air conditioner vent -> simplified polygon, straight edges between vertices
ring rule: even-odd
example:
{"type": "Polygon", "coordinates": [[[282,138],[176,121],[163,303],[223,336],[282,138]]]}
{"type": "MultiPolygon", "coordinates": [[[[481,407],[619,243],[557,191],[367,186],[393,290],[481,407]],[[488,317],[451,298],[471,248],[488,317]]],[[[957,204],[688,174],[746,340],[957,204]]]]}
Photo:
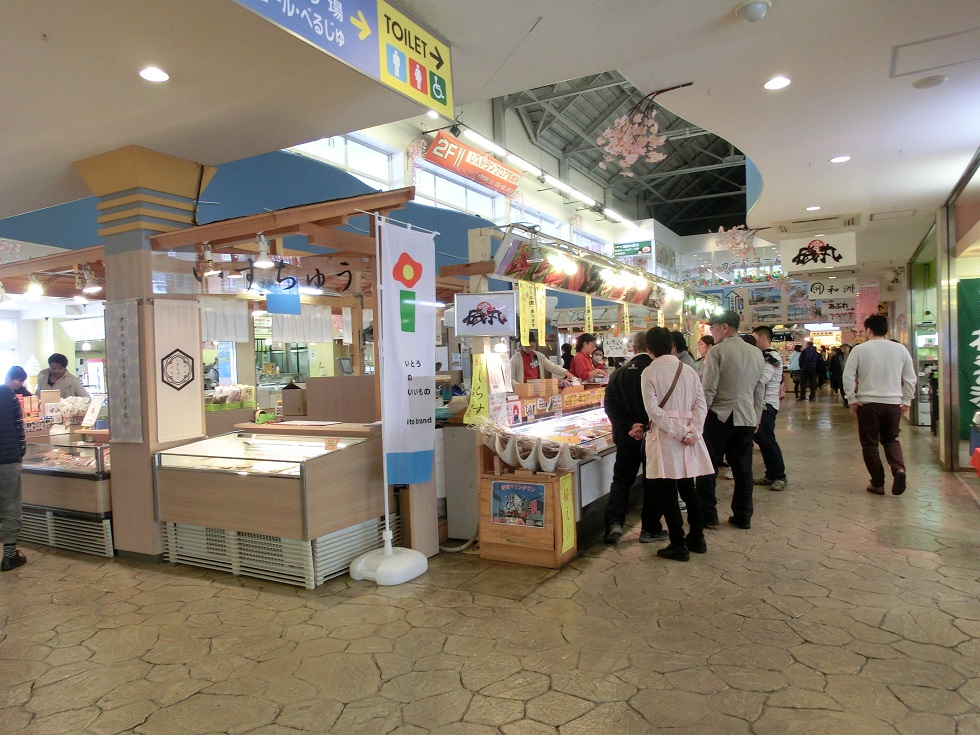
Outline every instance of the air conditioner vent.
{"type": "Polygon", "coordinates": [[[810,234],[828,230],[852,228],[857,226],[860,221],[860,214],[850,214],[829,216],[785,221],[773,223],[773,227],[780,233],[789,234],[810,234]]]}

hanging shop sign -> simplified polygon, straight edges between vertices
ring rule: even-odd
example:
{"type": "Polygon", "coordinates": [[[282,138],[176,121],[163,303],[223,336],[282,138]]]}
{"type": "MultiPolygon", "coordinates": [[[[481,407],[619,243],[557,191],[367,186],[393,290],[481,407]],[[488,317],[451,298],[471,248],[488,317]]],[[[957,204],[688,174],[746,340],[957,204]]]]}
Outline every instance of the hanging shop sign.
{"type": "Polygon", "coordinates": [[[532,241],[515,237],[504,255],[499,259],[495,274],[518,281],[528,281],[542,284],[546,287],[584,294],[604,299],[643,305],[656,309],[662,308],[666,295],[664,290],[649,279],[640,275],[575,258],[563,252],[535,245],[532,241]]]}
{"type": "Polygon", "coordinates": [[[844,266],[856,266],[856,234],[852,232],[814,238],[799,238],[783,241],[780,245],[780,255],[782,267],[788,271],[809,271],[844,266]]]}
{"type": "Polygon", "coordinates": [[[439,131],[429,146],[424,156],[425,160],[438,166],[507,196],[513,193],[517,188],[523,173],[502,163],[488,154],[471,147],[444,131],[439,131]]]}
{"type": "Polygon", "coordinates": [[[454,118],[450,46],[383,0],[235,0],[239,4],[280,28],[403,95],[450,118],[454,118]]]}
{"type": "Polygon", "coordinates": [[[809,295],[811,299],[827,299],[856,298],[858,287],[856,278],[812,278],[809,282],[809,295]]]}
{"type": "Polygon", "coordinates": [[[641,241],[626,243],[613,243],[613,253],[614,257],[632,256],[652,253],[652,240],[641,241]]]}
{"type": "Polygon", "coordinates": [[[461,294],[455,294],[456,336],[515,336],[517,320],[517,292],[511,291],[461,294]]]}

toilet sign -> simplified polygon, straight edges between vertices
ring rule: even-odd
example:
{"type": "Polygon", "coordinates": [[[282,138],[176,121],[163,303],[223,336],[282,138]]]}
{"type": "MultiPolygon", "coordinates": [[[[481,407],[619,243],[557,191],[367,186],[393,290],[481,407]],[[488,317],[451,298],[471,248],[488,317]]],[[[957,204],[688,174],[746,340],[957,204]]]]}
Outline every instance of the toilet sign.
{"type": "Polygon", "coordinates": [[[402,94],[450,119],[454,118],[449,44],[437,38],[383,0],[234,0],[239,4],[287,32],[402,94]]]}

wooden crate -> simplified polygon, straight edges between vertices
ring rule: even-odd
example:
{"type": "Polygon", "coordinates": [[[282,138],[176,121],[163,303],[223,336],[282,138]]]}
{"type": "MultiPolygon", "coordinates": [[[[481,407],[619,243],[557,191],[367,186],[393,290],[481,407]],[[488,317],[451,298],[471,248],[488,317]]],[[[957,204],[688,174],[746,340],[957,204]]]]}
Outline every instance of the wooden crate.
{"type": "Polygon", "coordinates": [[[574,515],[574,473],[567,471],[556,473],[536,473],[520,470],[499,475],[480,474],[480,556],[484,559],[559,569],[577,556],[577,545],[574,515]]]}

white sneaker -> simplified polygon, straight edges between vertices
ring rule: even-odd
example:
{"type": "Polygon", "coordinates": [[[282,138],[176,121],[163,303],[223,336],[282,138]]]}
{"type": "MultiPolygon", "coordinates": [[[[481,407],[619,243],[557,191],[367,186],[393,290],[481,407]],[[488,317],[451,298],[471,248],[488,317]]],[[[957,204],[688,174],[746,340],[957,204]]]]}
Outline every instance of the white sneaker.
{"type": "Polygon", "coordinates": [[[719,477],[726,479],[733,479],[733,473],[731,468],[720,468],[719,473],[719,477]]]}

